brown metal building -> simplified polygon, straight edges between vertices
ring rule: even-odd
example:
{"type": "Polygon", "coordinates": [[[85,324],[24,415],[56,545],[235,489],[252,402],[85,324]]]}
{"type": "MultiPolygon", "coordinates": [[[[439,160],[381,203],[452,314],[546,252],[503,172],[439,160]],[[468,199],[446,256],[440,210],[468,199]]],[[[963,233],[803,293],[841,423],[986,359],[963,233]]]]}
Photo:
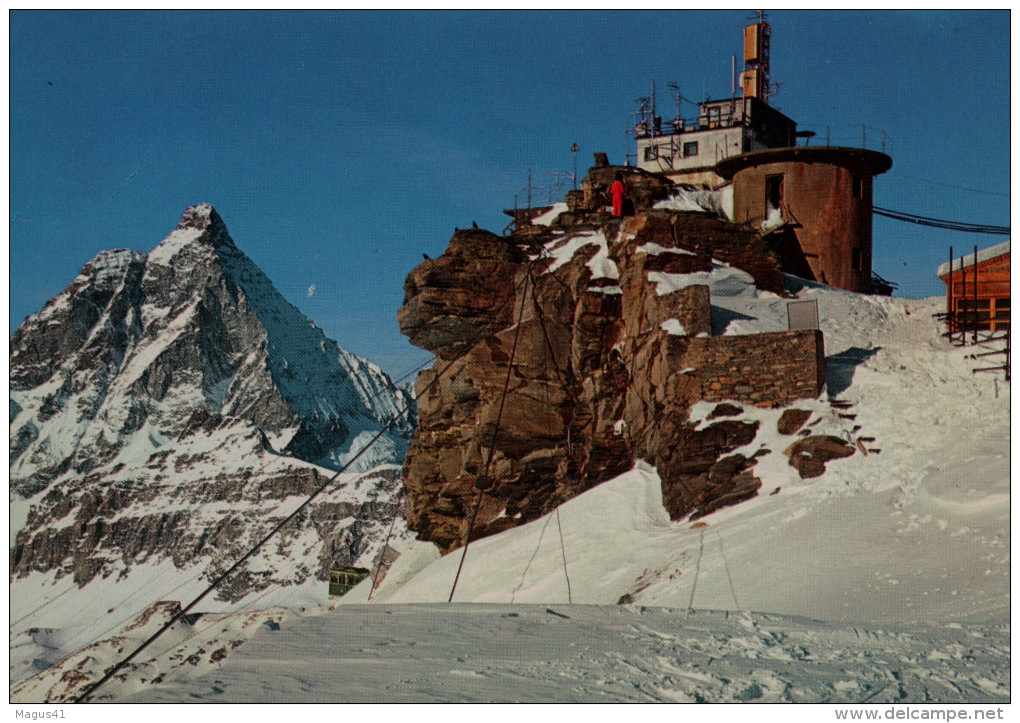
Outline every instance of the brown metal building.
{"type": "Polygon", "coordinates": [[[937,272],[947,287],[947,317],[950,331],[970,330],[1007,331],[1010,327],[1010,241],[941,264],[937,272]]]}
{"type": "Polygon", "coordinates": [[[786,272],[843,289],[865,293],[872,293],[872,193],[873,177],[891,168],[892,160],[888,155],[871,150],[839,147],[792,147],[753,152],[727,158],[717,164],[716,169],[720,176],[733,182],[733,220],[777,230],[777,246],[786,272]]]}

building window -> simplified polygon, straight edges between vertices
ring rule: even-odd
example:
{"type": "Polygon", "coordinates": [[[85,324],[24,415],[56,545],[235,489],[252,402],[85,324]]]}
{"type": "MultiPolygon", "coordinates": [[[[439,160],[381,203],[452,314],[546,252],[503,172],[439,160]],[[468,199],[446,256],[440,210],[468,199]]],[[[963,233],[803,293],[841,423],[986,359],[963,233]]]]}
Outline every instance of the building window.
{"type": "Polygon", "coordinates": [[[1008,331],[1011,325],[1011,305],[1009,297],[994,297],[978,299],[954,299],[954,310],[956,314],[956,330],[969,330],[1008,331]]]}
{"type": "Polygon", "coordinates": [[[988,330],[993,328],[992,323],[992,316],[991,299],[987,298],[980,299],[955,299],[955,303],[957,318],[960,324],[967,330],[976,329],[988,330]]]}
{"type": "Polygon", "coordinates": [[[1010,300],[1008,297],[1004,298],[992,298],[991,327],[993,331],[1009,329],[1010,325],[1010,300]]]}
{"type": "Polygon", "coordinates": [[[644,161],[653,161],[658,159],[659,155],[658,150],[658,146],[653,145],[645,146],[644,153],[644,161]]]}
{"type": "Polygon", "coordinates": [[[683,157],[692,157],[698,155],[698,141],[692,142],[687,142],[683,144],[683,157]]]}
{"type": "Polygon", "coordinates": [[[708,124],[710,128],[715,128],[720,125],[721,117],[721,109],[718,107],[710,107],[708,110],[708,124]]]}

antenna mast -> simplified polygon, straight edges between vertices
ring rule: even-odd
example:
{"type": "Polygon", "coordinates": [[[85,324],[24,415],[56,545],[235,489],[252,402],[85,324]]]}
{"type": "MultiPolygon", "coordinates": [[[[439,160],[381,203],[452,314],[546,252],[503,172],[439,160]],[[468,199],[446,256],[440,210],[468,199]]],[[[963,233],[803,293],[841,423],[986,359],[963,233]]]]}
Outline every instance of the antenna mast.
{"type": "Polygon", "coordinates": [[[757,22],[744,28],[744,61],[745,69],[741,76],[741,86],[744,97],[755,97],[767,103],[769,97],[775,93],[771,88],[769,63],[771,30],[763,10],[758,10],[757,15],[757,22]]]}
{"type": "Polygon", "coordinates": [[[657,122],[655,108],[655,85],[654,80],[651,83],[650,105],[651,123],[651,135],[654,136],[658,135],[659,128],[657,128],[657,122]]]}
{"type": "Polygon", "coordinates": [[[675,92],[676,109],[673,124],[674,133],[678,132],[684,127],[682,114],[681,101],[682,100],[679,85],[675,82],[669,82],[668,87],[675,92]]]}

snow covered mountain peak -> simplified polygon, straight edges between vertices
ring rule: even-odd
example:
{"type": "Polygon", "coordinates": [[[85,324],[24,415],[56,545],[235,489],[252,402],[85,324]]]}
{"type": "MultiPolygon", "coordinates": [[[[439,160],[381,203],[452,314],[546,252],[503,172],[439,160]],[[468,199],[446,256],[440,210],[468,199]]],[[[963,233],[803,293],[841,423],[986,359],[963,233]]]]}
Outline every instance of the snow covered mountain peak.
{"type": "MultiPolygon", "coordinates": [[[[20,326],[10,339],[10,472],[12,601],[29,609],[52,594],[73,597],[90,584],[104,588],[102,611],[154,584],[148,577],[159,567],[161,581],[188,579],[193,588],[241,556],[246,546],[351,461],[347,474],[270,550],[221,594],[223,600],[236,601],[271,588],[310,585],[301,605],[323,594],[331,565],[370,564],[395,514],[399,480],[393,465],[403,459],[416,417],[414,400],[379,368],[339,347],[277,291],[261,269],[236,246],[219,216],[207,203],[187,209],[178,226],[151,253],[123,250],[103,252],[87,263],[66,289],[20,326]],[[366,455],[358,452],[378,436],[366,455]]],[[[16,630],[67,625],[59,607],[44,607],[45,615],[30,614],[16,630]]],[[[117,609],[109,620],[133,613],[128,605],[117,609]]]]}
{"type": "MultiPolygon", "coordinates": [[[[249,420],[265,433],[274,450],[336,469],[351,457],[358,437],[372,434],[413,401],[377,368],[341,349],[278,292],[263,272],[234,243],[214,208],[205,203],[186,210],[178,227],[149,254],[125,250],[101,253],[85,266],[70,286],[18,329],[11,340],[11,384],[18,413],[11,418],[12,432],[21,442],[12,450],[12,484],[24,493],[44,485],[69,469],[83,471],[110,460],[139,433],[154,453],[160,448],[159,435],[141,434],[149,424],[174,437],[194,409],[249,420]],[[56,425],[62,433],[45,433],[56,425]]],[[[394,426],[369,463],[393,462],[402,456],[413,423],[403,417],[394,426]]]]}
{"type": "Polygon", "coordinates": [[[222,219],[212,206],[207,203],[203,203],[186,208],[176,229],[163,240],[149,255],[149,261],[167,266],[182,251],[190,248],[192,255],[202,258],[198,248],[240,252],[236,247],[222,219]]]}
{"type": "Polygon", "coordinates": [[[226,229],[222,219],[212,206],[207,203],[200,203],[186,209],[178,226],[179,229],[188,228],[196,228],[204,230],[212,226],[217,226],[226,229]]]}

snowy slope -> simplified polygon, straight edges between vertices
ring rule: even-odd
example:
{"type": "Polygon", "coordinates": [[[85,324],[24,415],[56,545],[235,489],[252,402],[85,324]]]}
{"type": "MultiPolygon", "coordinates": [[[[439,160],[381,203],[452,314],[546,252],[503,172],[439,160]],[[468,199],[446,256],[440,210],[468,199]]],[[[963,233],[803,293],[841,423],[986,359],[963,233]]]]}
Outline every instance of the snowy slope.
{"type": "MultiPolygon", "coordinates": [[[[454,600],[465,602],[568,602],[567,577],[573,603],[608,604],[623,599],[640,604],[790,614],[835,621],[1007,620],[1009,605],[1009,385],[991,374],[973,374],[977,362],[941,338],[933,315],[940,299],[914,301],[858,295],[790,280],[800,299],[818,299],[826,345],[829,396],[850,403],[849,408],[831,407],[826,398],[795,405],[812,412],[811,432],[839,436],[873,451],[830,462],[823,478],[802,480],[781,452],[795,440],[776,431],[780,410],[745,409],[745,418],[762,420],[756,440],[737,452],[749,455],[768,449],[755,471],[764,480],[760,497],[705,517],[705,526],[669,522],[661,508],[656,471],[644,465],[563,505],[557,514],[471,545],[454,600]]],[[[441,559],[418,542],[396,565],[373,598],[380,602],[435,602],[448,597],[460,554],[441,559]],[[424,568],[398,586],[404,566],[424,568]]],[[[712,296],[715,333],[744,333],[785,329],[786,300],[732,283],[737,273],[723,275],[712,296]]],[[[703,420],[715,405],[699,402],[691,416],[703,420]]],[[[355,590],[344,601],[365,599],[355,590]]]]}

